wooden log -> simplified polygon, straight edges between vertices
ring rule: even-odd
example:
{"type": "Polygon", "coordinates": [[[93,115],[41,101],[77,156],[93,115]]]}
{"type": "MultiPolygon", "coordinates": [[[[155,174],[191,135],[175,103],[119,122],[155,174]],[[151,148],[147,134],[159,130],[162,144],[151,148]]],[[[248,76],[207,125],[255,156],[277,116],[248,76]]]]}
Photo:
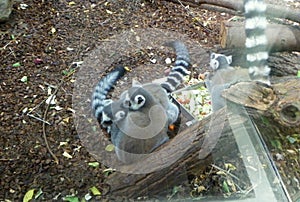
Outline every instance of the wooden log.
{"type": "MultiPolygon", "coordinates": [[[[269,55],[268,64],[271,69],[271,76],[281,77],[286,76],[296,76],[298,72],[300,69],[300,57],[299,53],[295,52],[279,52],[275,53],[272,53],[269,55]]],[[[242,68],[245,68],[246,60],[246,56],[245,49],[219,49],[215,51],[226,55],[232,55],[232,66],[238,66],[242,68]]]]}
{"type": "Polygon", "coordinates": [[[223,93],[225,98],[241,105],[248,106],[248,110],[260,131],[262,133],[266,143],[271,149],[271,143],[275,137],[284,141],[283,139],[290,135],[296,134],[300,134],[300,78],[295,77],[283,77],[277,80],[272,86],[272,88],[268,88],[247,82],[241,82],[228,89],[223,93]]]}
{"type": "MultiPolygon", "coordinates": [[[[292,26],[276,24],[268,24],[266,31],[268,42],[268,48],[270,52],[291,51],[300,51],[300,41],[298,40],[300,37],[300,30],[292,26]]],[[[245,48],[245,39],[246,39],[244,26],[244,22],[236,22],[231,21],[231,22],[224,21],[221,23],[220,38],[220,43],[223,49],[228,49],[241,48],[245,48]]]]}
{"type": "MultiPolygon", "coordinates": [[[[211,162],[211,154],[216,152],[223,153],[231,149],[235,143],[231,129],[239,127],[241,122],[248,121],[239,119],[232,121],[234,117],[234,113],[227,113],[225,107],[215,113],[211,116],[197,123],[181,132],[168,143],[162,146],[158,152],[151,154],[140,162],[124,166],[124,172],[131,173],[145,169],[148,169],[149,165],[156,164],[161,164],[161,158],[169,157],[165,160],[176,161],[163,169],[148,173],[142,174],[127,174],[118,172],[114,173],[108,178],[106,182],[111,188],[109,195],[115,197],[136,198],[142,196],[153,196],[164,193],[177,185],[185,183],[189,174],[197,175],[206,166],[211,162]],[[211,141],[205,141],[206,136],[210,136],[211,141]],[[217,141],[221,146],[216,146],[217,141]],[[227,121],[231,119],[231,125],[227,121]]],[[[262,128],[261,119],[265,119],[272,120],[272,130],[267,126],[268,133],[267,140],[270,135],[275,135],[279,131],[284,131],[284,134],[288,135],[300,133],[300,78],[293,77],[279,82],[271,87],[266,86],[253,82],[242,82],[234,85],[224,92],[224,96],[232,104],[238,104],[243,106],[247,106],[251,113],[250,115],[259,122],[262,128]]]]}
{"type": "MultiPolygon", "coordinates": [[[[243,1],[229,0],[221,0],[223,1],[217,0],[180,0],[182,1],[174,0],[168,0],[175,3],[180,3],[184,5],[187,5],[200,8],[201,9],[205,9],[213,11],[225,12],[236,15],[243,15],[243,1]]],[[[287,19],[296,22],[300,22],[299,13],[300,13],[299,9],[286,8],[285,6],[269,4],[267,4],[266,15],[269,17],[287,19]]]]}
{"type": "Polygon", "coordinates": [[[166,154],[170,156],[168,160],[172,161],[172,158],[177,158],[179,159],[169,166],[160,170],[146,174],[128,174],[120,172],[116,172],[109,176],[106,182],[111,188],[110,196],[114,197],[135,198],[145,196],[156,196],[156,198],[163,195],[167,195],[174,186],[186,184],[190,175],[197,176],[212,163],[212,150],[216,155],[220,156],[235,147],[235,143],[234,138],[231,132],[231,128],[228,123],[226,109],[224,108],[213,115],[193,125],[177,135],[168,143],[163,146],[158,154],[151,154],[140,162],[128,165],[123,167],[123,172],[133,173],[142,170],[148,170],[148,167],[154,164],[160,164],[161,159],[166,154]],[[210,135],[210,141],[204,142],[206,136],[210,135]],[[224,127],[220,127],[220,122],[224,122],[224,127]],[[226,144],[227,147],[217,146],[226,144]],[[211,130],[206,129],[210,125],[211,130]]]}

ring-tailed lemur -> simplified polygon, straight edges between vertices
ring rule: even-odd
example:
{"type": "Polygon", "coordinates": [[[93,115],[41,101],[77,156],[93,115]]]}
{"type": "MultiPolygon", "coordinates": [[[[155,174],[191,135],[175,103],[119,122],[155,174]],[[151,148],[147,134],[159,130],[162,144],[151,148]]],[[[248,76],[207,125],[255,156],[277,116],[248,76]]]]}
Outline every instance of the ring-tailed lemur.
{"type": "MultiPolygon", "coordinates": [[[[159,146],[169,140],[167,133],[169,124],[168,118],[165,110],[161,104],[148,92],[144,88],[140,87],[133,87],[128,90],[128,96],[132,96],[130,99],[136,100],[138,104],[143,104],[138,110],[131,110],[129,105],[123,107],[129,109],[126,117],[116,122],[113,126],[111,132],[111,137],[112,141],[115,146],[117,155],[120,160],[125,163],[130,163],[142,157],[142,154],[149,154],[159,146]]],[[[126,102],[122,104],[130,104],[130,102],[126,102]]]]}
{"type": "Polygon", "coordinates": [[[231,60],[231,56],[226,56],[222,54],[211,53],[210,60],[210,67],[213,71],[211,75],[211,73],[206,76],[205,81],[206,86],[210,92],[212,104],[212,111],[216,111],[220,109],[225,106],[226,102],[227,101],[223,98],[222,93],[226,88],[228,88],[233,84],[240,81],[249,81],[251,80],[247,69],[235,69],[234,67],[230,66],[231,60]]]}
{"type": "Polygon", "coordinates": [[[174,49],[176,53],[176,60],[174,66],[168,76],[166,81],[160,85],[169,92],[171,92],[175,90],[183,81],[183,77],[190,74],[189,70],[190,68],[190,58],[189,53],[186,47],[182,42],[178,41],[174,41],[166,44],[167,45],[174,48],[174,49]]]}
{"type": "Polygon", "coordinates": [[[268,66],[267,61],[269,56],[268,51],[268,46],[267,48],[268,43],[265,31],[267,26],[267,20],[265,14],[266,9],[266,5],[263,0],[244,0],[245,21],[245,25],[246,41],[245,43],[247,55],[246,54],[248,64],[249,74],[251,79],[257,81],[270,85],[270,79],[269,77],[271,69],[268,66]]]}
{"type": "MultiPolygon", "coordinates": [[[[179,110],[177,106],[169,99],[169,93],[175,90],[183,81],[183,77],[189,74],[190,62],[189,52],[184,44],[180,41],[173,41],[165,44],[169,46],[173,47],[176,53],[176,59],[173,67],[167,78],[167,80],[160,85],[152,83],[143,84],[136,84],[132,85],[141,87],[145,89],[154,96],[157,101],[163,106],[166,111],[169,120],[169,124],[174,123],[177,119],[179,115],[179,110]]],[[[138,110],[143,107],[144,102],[143,101],[143,95],[138,95],[135,97],[129,96],[125,96],[127,92],[124,92],[121,97],[123,97],[125,102],[131,106],[128,107],[132,110],[138,110]],[[131,99],[127,99],[130,97],[131,99]]]]}
{"type": "Polygon", "coordinates": [[[266,6],[262,0],[244,0],[245,20],[245,26],[246,40],[245,44],[246,48],[246,56],[248,69],[236,69],[230,66],[232,60],[231,56],[227,56],[220,54],[212,53],[210,57],[210,66],[213,71],[213,75],[209,75],[206,79],[205,83],[210,92],[212,99],[212,104],[213,112],[225,106],[225,100],[221,95],[224,89],[235,83],[242,81],[249,81],[254,80],[270,85],[269,75],[270,73],[270,69],[267,65],[268,54],[267,47],[267,39],[265,33],[265,29],[267,25],[267,21],[265,15],[266,6]]]}
{"type": "Polygon", "coordinates": [[[165,89],[161,87],[161,85],[153,83],[148,83],[143,85],[136,82],[135,81],[132,88],[131,88],[127,91],[123,92],[120,99],[123,100],[123,107],[128,109],[132,111],[141,111],[150,106],[146,104],[147,100],[147,97],[152,96],[156,103],[157,103],[161,105],[166,112],[167,113],[168,121],[169,125],[175,123],[179,115],[179,108],[170,100],[168,95],[165,89]],[[137,91],[132,90],[134,89],[137,90],[137,91]]]}
{"type": "Polygon", "coordinates": [[[210,55],[210,68],[214,71],[216,71],[222,69],[232,69],[234,68],[229,65],[232,63],[232,56],[228,56],[221,54],[213,53],[213,51],[210,55]]]}
{"type": "Polygon", "coordinates": [[[116,153],[119,159],[126,163],[132,162],[132,155],[137,154],[146,154],[151,152],[169,139],[167,134],[168,126],[176,121],[179,115],[179,109],[169,98],[167,91],[170,92],[175,89],[182,81],[184,76],[188,74],[189,61],[189,55],[186,48],[182,42],[175,41],[171,43],[176,52],[176,60],[175,65],[168,77],[167,81],[160,85],[151,83],[142,85],[140,84],[134,85],[130,88],[122,93],[119,100],[113,101],[105,98],[110,88],[124,73],[124,68],[116,70],[107,75],[107,78],[102,79],[97,86],[94,92],[92,106],[96,117],[99,123],[104,127],[106,127],[111,136],[112,143],[116,146],[116,153]]]}
{"type": "MultiPolygon", "coordinates": [[[[110,126],[112,121],[122,118],[124,116],[119,116],[124,113],[126,116],[126,112],[125,109],[122,109],[123,113],[119,112],[118,114],[113,114],[111,110],[110,112],[111,107],[110,107],[113,101],[110,99],[106,98],[108,93],[119,79],[124,75],[126,71],[124,67],[117,67],[107,75],[100,80],[96,86],[93,93],[92,98],[92,108],[94,115],[99,123],[101,125],[109,130],[109,126],[110,126]]],[[[116,106],[118,105],[113,105],[116,106]]]]}

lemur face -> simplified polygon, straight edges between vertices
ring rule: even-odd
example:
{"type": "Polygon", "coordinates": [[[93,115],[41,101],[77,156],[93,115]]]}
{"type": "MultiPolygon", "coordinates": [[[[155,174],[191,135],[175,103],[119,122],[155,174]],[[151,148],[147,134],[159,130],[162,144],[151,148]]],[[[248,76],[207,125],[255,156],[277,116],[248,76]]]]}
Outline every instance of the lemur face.
{"type": "Polygon", "coordinates": [[[150,107],[147,105],[155,104],[157,103],[154,103],[152,95],[150,95],[148,91],[147,91],[141,87],[133,87],[129,89],[123,101],[123,105],[124,107],[134,111],[141,109],[143,107],[150,107]]]}
{"type": "Polygon", "coordinates": [[[224,54],[211,53],[210,58],[210,66],[213,71],[215,71],[219,69],[223,69],[229,67],[232,62],[232,58],[231,54],[230,56],[222,55],[224,54]]]}

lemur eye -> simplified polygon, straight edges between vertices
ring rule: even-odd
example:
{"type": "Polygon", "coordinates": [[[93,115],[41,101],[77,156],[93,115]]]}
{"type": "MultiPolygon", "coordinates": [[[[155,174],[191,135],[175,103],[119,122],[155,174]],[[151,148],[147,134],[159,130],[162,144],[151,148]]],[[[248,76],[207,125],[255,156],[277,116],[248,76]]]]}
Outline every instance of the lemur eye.
{"type": "Polygon", "coordinates": [[[124,107],[128,108],[132,105],[131,104],[130,100],[125,100],[123,103],[124,107]]]}
{"type": "Polygon", "coordinates": [[[124,111],[118,111],[115,115],[116,121],[118,121],[124,118],[126,114],[124,111]]]}
{"type": "Polygon", "coordinates": [[[210,57],[211,59],[215,59],[215,54],[213,52],[210,57]]]}
{"type": "Polygon", "coordinates": [[[144,102],[145,98],[143,96],[139,95],[135,97],[135,100],[137,104],[142,104],[144,102]]]}
{"type": "Polygon", "coordinates": [[[215,71],[217,68],[218,70],[219,63],[216,59],[213,63],[215,71]]]}

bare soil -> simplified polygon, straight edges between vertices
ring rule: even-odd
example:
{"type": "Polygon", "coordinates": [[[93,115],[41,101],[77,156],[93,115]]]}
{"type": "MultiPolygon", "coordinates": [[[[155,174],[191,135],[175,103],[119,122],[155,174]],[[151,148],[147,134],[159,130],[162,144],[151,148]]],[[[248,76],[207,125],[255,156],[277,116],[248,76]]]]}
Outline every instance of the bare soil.
{"type": "MultiPolygon", "coordinates": [[[[67,195],[78,196],[81,200],[88,192],[97,200],[103,199],[110,200],[108,196],[94,196],[90,189],[95,186],[104,195],[107,188],[103,183],[106,176],[103,172],[105,166],[93,167],[88,164],[96,161],[82,145],[74,125],[72,105],[72,98],[74,81],[72,77],[73,71],[77,71],[80,65],[76,62],[83,61],[100,43],[113,36],[119,34],[123,31],[138,28],[156,28],[179,32],[202,45],[205,50],[210,50],[218,44],[219,22],[232,17],[228,15],[191,8],[188,10],[179,4],[162,1],[132,1],[110,0],[103,1],[89,0],[84,1],[80,0],[69,1],[63,0],[25,0],[16,2],[10,20],[0,25],[0,94],[1,98],[0,113],[0,188],[0,201],[20,201],[29,190],[35,189],[35,194],[41,189],[43,193],[33,200],[38,201],[62,200],[67,195]],[[45,101],[49,96],[49,89],[53,92],[58,89],[56,96],[57,104],[61,109],[48,109],[45,101]],[[43,122],[47,122],[45,132],[50,148],[60,162],[56,163],[47,149],[43,136],[43,122]],[[21,4],[28,5],[25,9],[21,4]],[[48,111],[47,116],[43,115],[48,111]]],[[[114,62],[119,63],[126,61],[126,65],[134,66],[150,62],[151,54],[147,50],[139,54],[131,53],[114,62]]],[[[140,71],[136,71],[128,78],[139,77],[142,82],[162,77],[165,69],[156,70],[144,69],[140,71]]],[[[157,51],[159,62],[163,64],[166,54],[157,51]]],[[[221,188],[217,188],[210,193],[222,195],[221,188]]],[[[192,188],[187,185],[184,190],[188,196],[192,188]]],[[[207,62],[208,58],[202,60],[207,62]]]]}

